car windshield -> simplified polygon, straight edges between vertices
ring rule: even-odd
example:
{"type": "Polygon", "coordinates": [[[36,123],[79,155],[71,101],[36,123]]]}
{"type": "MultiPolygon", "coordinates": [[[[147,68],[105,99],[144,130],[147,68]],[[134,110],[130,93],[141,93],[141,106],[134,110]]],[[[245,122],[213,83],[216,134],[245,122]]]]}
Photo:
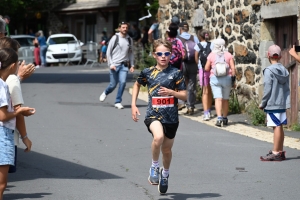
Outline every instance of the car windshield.
{"type": "Polygon", "coordinates": [[[13,38],[18,41],[21,47],[29,46],[33,46],[33,40],[35,39],[31,38],[13,38]]]}
{"type": "Polygon", "coordinates": [[[70,41],[74,41],[76,39],[73,37],[54,37],[49,39],[49,43],[50,45],[61,44],[66,44],[70,41]]]}

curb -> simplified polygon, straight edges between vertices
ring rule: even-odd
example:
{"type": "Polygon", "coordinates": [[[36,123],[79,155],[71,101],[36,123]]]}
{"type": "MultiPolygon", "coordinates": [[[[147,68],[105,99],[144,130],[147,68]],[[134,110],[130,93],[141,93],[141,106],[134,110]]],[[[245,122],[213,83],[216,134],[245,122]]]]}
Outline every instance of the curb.
{"type": "MultiPolygon", "coordinates": [[[[201,118],[201,113],[196,111],[198,110],[196,108],[195,110],[195,114],[192,116],[183,115],[186,111],[186,109],[183,110],[178,112],[180,116],[185,117],[198,122],[224,130],[234,133],[235,133],[249,137],[259,140],[271,143],[273,144],[273,132],[270,132],[257,129],[246,125],[235,123],[232,124],[232,122],[233,121],[229,121],[229,125],[224,127],[219,127],[215,126],[215,122],[216,118],[212,118],[211,120],[207,121],[203,121],[201,118]]],[[[300,150],[300,139],[286,136],[284,138],[284,146],[300,150]]],[[[148,93],[146,92],[139,92],[138,98],[143,101],[148,102],[148,93]]],[[[132,94],[132,88],[129,88],[129,93],[132,94]]]]}

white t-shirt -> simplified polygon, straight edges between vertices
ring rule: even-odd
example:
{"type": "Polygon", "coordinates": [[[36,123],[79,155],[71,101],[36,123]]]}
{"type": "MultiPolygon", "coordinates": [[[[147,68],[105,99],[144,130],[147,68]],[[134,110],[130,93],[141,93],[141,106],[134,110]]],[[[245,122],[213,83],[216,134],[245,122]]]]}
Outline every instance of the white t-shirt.
{"type": "MultiPolygon", "coordinates": [[[[17,76],[15,75],[11,75],[7,78],[6,83],[8,85],[9,91],[12,101],[12,105],[14,106],[19,105],[23,105],[24,103],[20,82],[17,76]]],[[[19,131],[16,129],[15,128],[14,137],[15,145],[18,145],[19,143],[19,131]]]]}
{"type": "MultiPolygon", "coordinates": [[[[1,78],[0,81],[0,107],[8,106],[7,107],[7,111],[9,112],[13,112],[14,110],[9,92],[8,86],[1,78]]],[[[15,130],[16,122],[16,118],[14,118],[4,122],[0,121],[0,126],[3,126],[9,129],[14,130],[15,130]]]]}
{"type": "MultiPolygon", "coordinates": [[[[207,42],[205,41],[203,41],[199,43],[204,47],[202,48],[206,48],[207,44],[207,42]]],[[[197,43],[194,48],[195,50],[195,51],[199,52],[200,50],[199,46],[198,45],[197,43]]],[[[202,65],[200,61],[200,58],[198,64],[198,69],[202,69],[202,65]]],[[[214,45],[211,41],[210,45],[210,49],[213,50],[214,45]]]]}

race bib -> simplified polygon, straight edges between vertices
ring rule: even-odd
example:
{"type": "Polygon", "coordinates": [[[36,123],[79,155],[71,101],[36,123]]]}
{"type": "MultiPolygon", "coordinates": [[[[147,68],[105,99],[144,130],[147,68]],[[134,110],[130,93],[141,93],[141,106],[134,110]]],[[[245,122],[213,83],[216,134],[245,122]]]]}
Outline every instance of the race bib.
{"type": "Polygon", "coordinates": [[[174,107],[174,97],[172,96],[168,96],[164,97],[152,97],[152,107],[155,108],[173,107],[174,107]]]}

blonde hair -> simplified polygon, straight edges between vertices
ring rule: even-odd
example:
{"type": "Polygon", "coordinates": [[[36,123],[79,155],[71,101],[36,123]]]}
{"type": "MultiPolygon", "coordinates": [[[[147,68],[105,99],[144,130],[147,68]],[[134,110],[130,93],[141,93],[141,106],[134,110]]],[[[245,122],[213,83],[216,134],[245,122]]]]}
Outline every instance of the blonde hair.
{"type": "Polygon", "coordinates": [[[172,45],[170,41],[162,39],[157,39],[159,40],[155,40],[153,46],[153,52],[156,52],[156,48],[161,45],[162,45],[167,48],[168,48],[171,53],[172,51],[172,45]]]}

